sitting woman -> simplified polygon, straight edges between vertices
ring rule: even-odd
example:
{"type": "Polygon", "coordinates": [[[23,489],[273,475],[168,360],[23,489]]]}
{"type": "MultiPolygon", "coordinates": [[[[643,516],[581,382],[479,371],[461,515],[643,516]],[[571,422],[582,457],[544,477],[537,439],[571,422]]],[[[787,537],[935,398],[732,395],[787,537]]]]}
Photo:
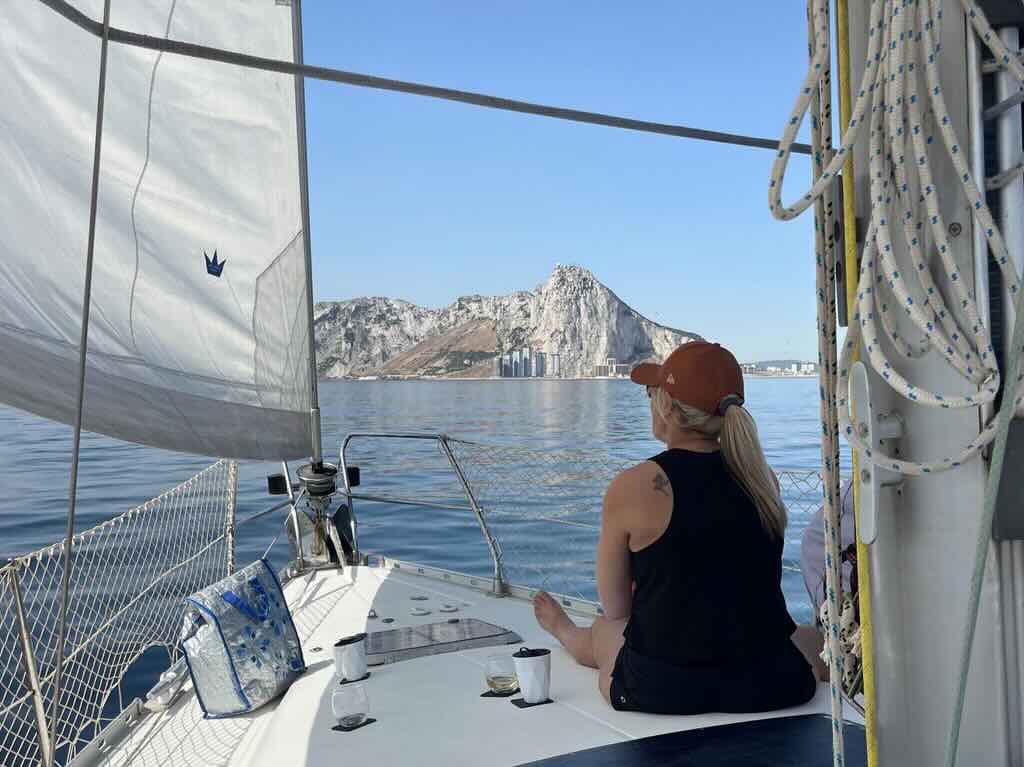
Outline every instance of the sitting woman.
{"type": "Polygon", "coordinates": [[[604,612],[589,628],[578,628],[551,596],[541,591],[533,601],[538,622],[582,664],[599,669],[599,690],[615,709],[675,714],[764,711],[802,704],[814,696],[817,682],[805,658],[790,639],[796,627],[787,611],[781,588],[781,565],[786,515],[776,480],[765,459],[752,418],[743,407],[743,375],[733,355],[717,344],[693,341],[676,349],[662,365],[644,364],[633,370],[631,380],[647,387],[654,435],[668,450],[619,475],[606,491],[597,557],[597,586],[604,612]]]}

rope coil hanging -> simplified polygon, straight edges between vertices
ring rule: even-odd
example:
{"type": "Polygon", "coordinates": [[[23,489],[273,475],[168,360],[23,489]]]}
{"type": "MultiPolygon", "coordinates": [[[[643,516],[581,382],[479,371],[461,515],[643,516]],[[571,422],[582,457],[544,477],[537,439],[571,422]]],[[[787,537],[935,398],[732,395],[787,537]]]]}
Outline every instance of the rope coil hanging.
{"type": "MultiPolygon", "coordinates": [[[[1004,239],[969,168],[944,99],[939,73],[941,0],[873,0],[870,9],[867,59],[855,106],[835,156],[823,164],[820,147],[815,143],[813,186],[793,206],[785,206],[781,199],[790,146],[809,107],[814,121],[828,112],[816,107],[816,90],[828,87],[830,59],[827,13],[820,0],[809,0],[809,29],[812,41],[810,65],[773,166],[769,186],[769,208],[776,218],[789,221],[815,203],[819,305],[819,349],[827,350],[837,331],[834,311],[823,318],[821,289],[835,263],[822,258],[820,243],[823,204],[838,171],[856,141],[870,104],[869,149],[870,221],[861,258],[856,307],[835,376],[825,353],[821,360],[823,475],[825,479],[826,560],[830,686],[833,698],[834,765],[843,765],[842,725],[836,707],[838,676],[834,638],[839,627],[838,516],[833,497],[832,422],[824,410],[834,411],[849,442],[874,464],[910,476],[955,468],[997,440],[973,572],[953,720],[946,752],[946,765],[955,765],[964,697],[992,515],[1010,421],[1024,399],[1018,384],[1024,377],[1017,362],[1024,335],[1024,325],[1017,324],[1007,362],[1010,375],[1002,408],[958,454],[927,462],[902,461],[870,448],[850,422],[849,380],[852,361],[862,340],[872,368],[902,397],[917,404],[947,409],[970,408],[993,402],[1002,386],[991,338],[953,258],[937,196],[929,153],[937,132],[976,222],[1001,272],[1006,289],[1020,307],[1018,276],[1004,239]],[[968,392],[947,395],[916,387],[899,374],[886,357],[879,340],[878,327],[901,356],[913,358],[935,349],[966,382],[968,392]],[[923,343],[913,344],[898,335],[881,290],[886,289],[923,337],[923,343]],[[956,308],[949,306],[933,281],[923,243],[930,232],[956,308]],[[896,264],[890,224],[895,215],[910,260],[912,279],[896,264]],[[845,381],[846,385],[837,396],[835,386],[845,381]],[[930,110],[922,115],[925,98],[930,110]]],[[[1024,83],[1024,67],[1016,52],[1009,51],[973,0],[959,0],[969,23],[994,56],[996,64],[1024,83]]],[[[984,181],[984,189],[998,189],[1024,172],[1024,162],[984,181]]]]}
{"type": "MultiPolygon", "coordinates": [[[[797,107],[802,113],[811,111],[812,163],[816,186],[821,185],[821,193],[803,198],[806,205],[814,204],[817,312],[820,383],[821,448],[824,507],[826,606],[828,617],[826,628],[826,655],[829,671],[834,764],[838,767],[844,765],[843,704],[841,684],[843,666],[839,614],[843,597],[840,566],[841,528],[839,516],[839,439],[835,408],[836,356],[836,257],[833,221],[834,215],[832,184],[822,182],[827,172],[834,175],[833,166],[840,167],[844,159],[840,154],[832,155],[831,115],[830,32],[828,0],[808,0],[808,50],[814,82],[806,83],[797,107]]],[[[800,120],[791,118],[787,129],[794,137],[800,120]]],[[[775,164],[784,168],[786,156],[781,150],[775,164]]]]}
{"type": "MultiPolygon", "coordinates": [[[[816,49],[803,88],[786,126],[769,185],[769,207],[776,218],[789,221],[826,194],[845,155],[853,147],[867,119],[871,215],[862,255],[856,308],[838,365],[838,383],[848,384],[854,348],[863,340],[867,358],[874,370],[902,397],[917,404],[947,409],[972,408],[995,401],[1002,384],[989,332],[955,262],[933,177],[931,152],[941,144],[1012,296],[1019,290],[1018,278],[1004,240],[981,191],[974,180],[944,98],[938,70],[941,45],[936,31],[942,20],[941,0],[873,0],[870,9],[867,59],[853,112],[833,160],[820,169],[816,163],[813,187],[790,207],[782,203],[781,195],[791,143],[811,103],[811,92],[827,80],[828,40],[816,49]],[[966,392],[941,393],[913,385],[898,373],[879,342],[882,335],[905,357],[919,357],[927,347],[941,355],[965,382],[966,392]],[[912,344],[896,332],[892,315],[899,306],[923,339],[912,344]],[[950,289],[951,306],[933,282],[929,259],[936,254],[950,289]],[[901,270],[895,260],[894,220],[900,244],[907,250],[913,269],[901,270]],[[924,246],[929,233],[934,245],[930,250],[924,246]]],[[[896,459],[866,445],[850,422],[848,386],[840,385],[836,402],[840,426],[848,441],[877,466],[912,476],[953,469],[981,451],[995,437],[995,415],[972,442],[955,454],[925,462],[896,459]]],[[[972,0],[960,0],[968,20],[999,63],[1024,82],[1024,65],[1008,51],[972,0]]],[[[985,184],[1008,183],[1012,169],[985,184]]],[[[1008,404],[1017,409],[1024,394],[1008,404]]],[[[826,11],[818,9],[813,16],[820,19],[826,11]]]]}

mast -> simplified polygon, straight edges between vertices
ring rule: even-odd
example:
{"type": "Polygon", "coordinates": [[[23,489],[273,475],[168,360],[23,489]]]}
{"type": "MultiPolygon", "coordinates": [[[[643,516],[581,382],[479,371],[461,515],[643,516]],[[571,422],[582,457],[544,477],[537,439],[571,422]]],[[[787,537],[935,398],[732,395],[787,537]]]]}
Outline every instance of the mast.
{"type": "MultiPolygon", "coordinates": [[[[305,266],[307,309],[308,313],[308,341],[310,393],[310,419],[312,458],[313,466],[318,469],[322,463],[322,449],[314,327],[311,244],[308,181],[307,135],[306,131],[304,78],[302,74],[295,73],[296,126],[302,225],[305,266]]],[[[303,66],[303,42],[301,0],[292,0],[293,58],[297,66],[303,66]]]]}

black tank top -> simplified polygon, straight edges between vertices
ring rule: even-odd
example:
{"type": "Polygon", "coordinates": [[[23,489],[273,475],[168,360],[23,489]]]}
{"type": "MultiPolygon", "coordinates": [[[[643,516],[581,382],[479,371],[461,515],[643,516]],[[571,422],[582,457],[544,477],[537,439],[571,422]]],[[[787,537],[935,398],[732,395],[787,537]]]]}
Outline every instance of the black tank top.
{"type": "Polygon", "coordinates": [[[761,524],[755,504],[729,472],[720,453],[697,453],[673,448],[652,458],[671,482],[674,509],[667,529],[654,543],[630,555],[632,575],[636,583],[630,618],[624,633],[629,647],[635,652],[679,666],[725,664],[775,654],[796,628],[787,610],[781,588],[782,539],[773,537],[761,524]]]}

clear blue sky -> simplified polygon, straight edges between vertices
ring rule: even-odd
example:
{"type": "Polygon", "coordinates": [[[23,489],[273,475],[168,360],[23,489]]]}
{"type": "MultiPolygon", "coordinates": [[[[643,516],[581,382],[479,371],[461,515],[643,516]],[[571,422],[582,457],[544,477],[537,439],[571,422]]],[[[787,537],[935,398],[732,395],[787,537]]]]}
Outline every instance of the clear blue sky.
{"type": "MultiPolygon", "coordinates": [[[[506,113],[412,96],[320,83],[308,84],[311,209],[317,300],[383,295],[437,308],[466,293],[497,294],[532,288],[546,279],[556,262],[582,264],[639,312],[659,322],[724,342],[745,360],[785,357],[816,359],[812,224],[809,214],[793,222],[776,222],[768,212],[766,188],[773,153],[506,113]]],[[[594,111],[772,138],[779,136],[807,62],[804,4],[742,1],[742,24],[736,21],[740,6],[690,2],[425,2],[345,3],[328,0],[304,1],[306,62],[383,76],[594,111]]],[[[803,191],[810,170],[807,159],[794,156],[786,200],[803,191]]]]}

